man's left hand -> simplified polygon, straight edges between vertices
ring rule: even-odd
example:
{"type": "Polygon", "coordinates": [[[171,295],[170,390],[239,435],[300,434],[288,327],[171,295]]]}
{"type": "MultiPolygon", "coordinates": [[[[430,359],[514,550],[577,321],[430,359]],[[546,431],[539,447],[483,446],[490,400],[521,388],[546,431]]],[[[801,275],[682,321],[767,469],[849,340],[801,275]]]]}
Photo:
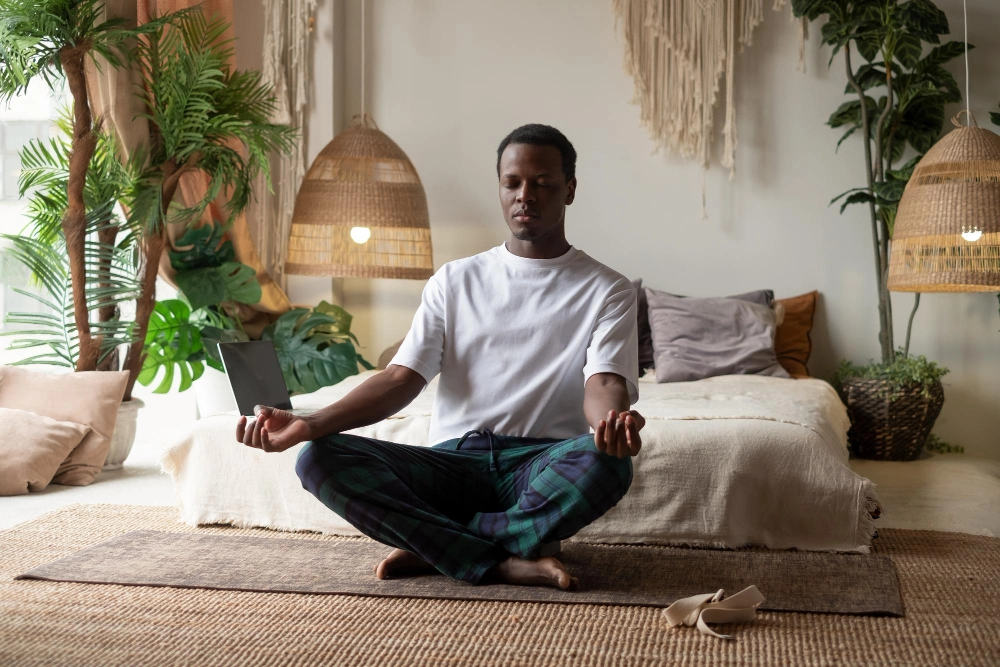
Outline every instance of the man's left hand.
{"type": "Polygon", "coordinates": [[[639,453],[641,446],[640,430],[644,427],[646,420],[635,410],[624,411],[617,413],[613,410],[608,413],[608,419],[603,419],[598,423],[594,436],[597,449],[607,454],[621,458],[629,456],[635,456],[639,453]]]}

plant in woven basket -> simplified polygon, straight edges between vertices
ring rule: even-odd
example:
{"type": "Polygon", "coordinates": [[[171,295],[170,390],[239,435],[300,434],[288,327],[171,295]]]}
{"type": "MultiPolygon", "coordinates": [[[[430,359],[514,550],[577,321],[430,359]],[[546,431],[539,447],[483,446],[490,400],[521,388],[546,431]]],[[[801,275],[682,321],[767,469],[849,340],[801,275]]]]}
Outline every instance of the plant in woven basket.
{"type": "Polygon", "coordinates": [[[923,449],[943,405],[944,396],[941,378],[950,371],[922,356],[903,356],[901,350],[893,362],[872,362],[861,366],[844,360],[831,378],[831,382],[848,407],[852,424],[848,435],[851,448],[856,455],[866,458],[901,460],[911,460],[917,458],[923,449]]]}
{"type": "Polygon", "coordinates": [[[841,201],[841,213],[852,204],[865,205],[870,225],[878,297],[880,362],[858,367],[845,361],[834,378],[852,418],[851,444],[857,454],[875,458],[915,458],[922,449],[944,399],[936,366],[922,358],[909,358],[910,334],[921,296],[917,293],[907,326],[905,344],[897,353],[894,342],[892,303],[887,284],[892,234],[899,201],[916,165],[940,136],[945,120],[945,105],[962,100],[956,80],[942,65],[965,52],[965,42],[940,40],[950,31],[946,15],[930,0],[791,0],[794,14],[814,22],[823,16],[822,41],[832,47],[831,63],[841,53],[848,82],[844,93],[852,97],[829,116],[828,125],[844,130],[837,147],[854,135],[860,137],[864,148],[864,184],[835,197],[830,203],[841,201]],[[865,62],[855,69],[851,61],[855,50],[865,62]]]}

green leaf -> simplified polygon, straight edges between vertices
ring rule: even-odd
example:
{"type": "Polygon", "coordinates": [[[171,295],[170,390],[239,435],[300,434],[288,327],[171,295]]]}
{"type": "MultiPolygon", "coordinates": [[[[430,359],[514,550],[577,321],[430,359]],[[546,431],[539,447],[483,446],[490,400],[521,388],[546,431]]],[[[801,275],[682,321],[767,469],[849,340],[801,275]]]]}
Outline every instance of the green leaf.
{"type": "Polygon", "coordinates": [[[922,52],[922,42],[918,36],[911,34],[903,34],[898,37],[895,44],[894,56],[905,68],[913,68],[921,58],[922,52]]]}
{"type": "Polygon", "coordinates": [[[874,190],[877,197],[885,202],[898,202],[903,194],[907,181],[893,179],[874,183],[874,190]]]}
{"type": "Polygon", "coordinates": [[[866,203],[874,201],[871,195],[866,191],[861,192],[856,192],[847,197],[840,209],[840,213],[843,214],[844,210],[850,205],[858,203],[866,203]]]}
{"type": "Polygon", "coordinates": [[[179,249],[169,251],[171,267],[176,271],[180,271],[221,266],[223,263],[235,261],[235,252],[231,241],[227,240],[223,241],[225,230],[222,224],[208,224],[198,227],[189,227],[182,236],[177,239],[175,244],[179,249]]]}
{"type": "Polygon", "coordinates": [[[990,115],[992,123],[998,126],[1000,126],[1000,113],[996,112],[990,112],[990,115]]]}
{"type": "Polygon", "coordinates": [[[192,310],[227,302],[246,303],[257,303],[262,295],[262,290],[253,268],[237,262],[227,262],[217,267],[196,269],[178,272],[175,277],[178,286],[191,305],[192,310]]]}
{"type": "Polygon", "coordinates": [[[339,306],[323,301],[314,309],[333,318],[333,324],[326,328],[320,328],[320,330],[335,334],[341,334],[345,335],[349,334],[352,321],[352,317],[346,310],[339,306]]]}
{"type": "Polygon", "coordinates": [[[156,302],[150,316],[144,348],[145,358],[137,380],[145,386],[152,385],[162,368],[164,373],[154,393],[168,393],[172,387],[175,373],[179,374],[178,391],[184,391],[204,373],[204,364],[192,358],[203,349],[201,334],[197,327],[189,322],[191,311],[183,301],[174,299],[156,302]]]}
{"type": "Polygon", "coordinates": [[[882,35],[875,33],[868,33],[856,37],[855,42],[859,53],[867,62],[872,63],[880,55],[882,44],[882,35]]]}
{"type": "MultiPolygon", "coordinates": [[[[953,40],[932,48],[914,67],[917,72],[922,73],[928,71],[945,63],[957,57],[964,55],[965,51],[965,44],[963,41],[953,40]]],[[[970,43],[968,47],[970,51],[976,47],[970,43]]]]}
{"type": "Polygon", "coordinates": [[[950,33],[947,17],[931,0],[908,0],[897,7],[897,11],[901,21],[908,31],[928,42],[939,43],[938,35],[950,33]]]}
{"type": "Polygon", "coordinates": [[[317,332],[317,328],[336,325],[334,319],[329,315],[299,308],[285,313],[263,331],[262,339],[273,340],[287,388],[293,392],[312,392],[323,386],[336,384],[348,376],[357,374],[359,359],[352,341],[331,342],[329,334],[317,332]]]}

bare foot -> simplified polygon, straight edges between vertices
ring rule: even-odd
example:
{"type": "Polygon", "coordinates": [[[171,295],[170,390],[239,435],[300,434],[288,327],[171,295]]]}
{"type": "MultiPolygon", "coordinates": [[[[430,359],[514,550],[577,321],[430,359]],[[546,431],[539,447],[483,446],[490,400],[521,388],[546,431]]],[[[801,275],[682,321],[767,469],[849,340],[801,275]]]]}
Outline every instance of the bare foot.
{"type": "Polygon", "coordinates": [[[395,549],[374,568],[375,576],[381,580],[395,576],[435,572],[435,568],[414,553],[400,549],[395,549]]]}
{"type": "Polygon", "coordinates": [[[557,559],[553,557],[545,557],[534,560],[527,560],[512,556],[496,566],[495,571],[501,580],[509,584],[536,586],[551,586],[565,590],[575,590],[578,586],[578,578],[571,575],[564,565],[557,559]]]}

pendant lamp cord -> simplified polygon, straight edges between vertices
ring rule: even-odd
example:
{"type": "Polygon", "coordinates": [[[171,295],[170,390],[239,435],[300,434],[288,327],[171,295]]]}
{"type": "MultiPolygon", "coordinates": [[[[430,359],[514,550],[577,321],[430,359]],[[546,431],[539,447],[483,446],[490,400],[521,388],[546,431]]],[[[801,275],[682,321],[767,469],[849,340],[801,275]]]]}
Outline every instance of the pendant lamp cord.
{"type": "Polygon", "coordinates": [[[362,125],[366,126],[365,84],[366,64],[365,60],[366,56],[365,39],[366,34],[365,23],[365,18],[366,0],[362,0],[361,35],[361,99],[361,109],[362,113],[361,118],[362,125]]]}
{"type": "Polygon", "coordinates": [[[971,112],[971,103],[970,96],[969,75],[968,52],[968,32],[967,9],[967,0],[963,0],[964,41],[965,78],[966,88],[966,109],[968,118],[967,122],[972,119],[971,112]]]}

